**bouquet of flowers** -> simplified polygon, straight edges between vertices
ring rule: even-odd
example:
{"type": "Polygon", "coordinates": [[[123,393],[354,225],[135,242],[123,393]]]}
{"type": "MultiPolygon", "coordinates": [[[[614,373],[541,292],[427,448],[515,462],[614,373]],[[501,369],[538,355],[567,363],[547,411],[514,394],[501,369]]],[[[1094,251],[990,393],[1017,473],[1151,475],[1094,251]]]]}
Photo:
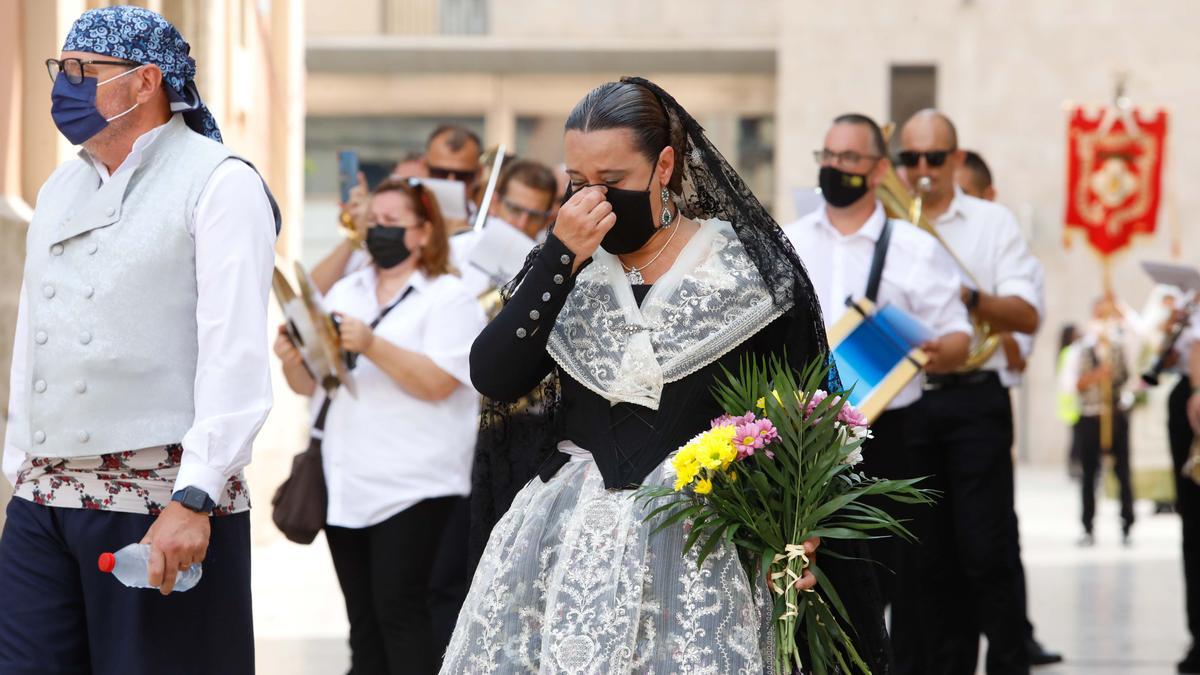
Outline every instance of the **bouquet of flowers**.
{"type": "Polygon", "coordinates": [[[673,486],[647,486],[639,489],[639,499],[664,502],[652,509],[646,519],[666,514],[658,529],[680,522],[691,523],[684,550],[700,545],[699,564],[724,540],[735,543],[753,589],[755,579],[766,579],[772,596],[776,672],[783,674],[806,668],[819,675],[830,672],[870,672],[844,625],[849,620],[844,604],[817,564],[804,553],[803,542],[816,536],[828,540],[866,539],[889,534],[911,539],[911,534],[898,520],[863,498],[876,494],[903,503],[931,503],[933,493],[913,487],[918,480],[883,480],[867,477],[853,468],[862,460],[861,445],[871,436],[866,419],[843,395],[820,390],[830,371],[824,363],[814,363],[798,376],[787,364],[774,359],[770,363],[744,362],[738,376],[726,373],[729,382],[717,386],[714,392],[725,414],[680,449],[670,461],[676,477],[673,486]],[[799,592],[794,585],[807,568],[819,581],[815,591],[799,592]],[[803,630],[811,663],[802,664],[795,637],[803,630]]]}

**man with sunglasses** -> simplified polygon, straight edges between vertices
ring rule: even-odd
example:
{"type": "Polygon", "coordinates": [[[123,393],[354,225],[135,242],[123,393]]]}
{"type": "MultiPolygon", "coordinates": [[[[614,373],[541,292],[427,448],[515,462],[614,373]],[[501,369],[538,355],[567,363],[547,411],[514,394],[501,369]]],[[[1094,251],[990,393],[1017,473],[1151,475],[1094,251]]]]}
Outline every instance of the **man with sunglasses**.
{"type": "Polygon", "coordinates": [[[478,135],[465,127],[452,124],[444,124],[435,129],[428,138],[424,158],[425,169],[429,178],[457,181],[463,183],[467,198],[468,219],[466,225],[472,223],[478,208],[478,200],[481,195],[476,195],[481,166],[482,143],[478,135]]]}
{"type": "MultiPolygon", "coordinates": [[[[882,131],[871,118],[858,114],[845,114],[835,119],[825,137],[824,147],[814,153],[824,205],[784,229],[805,265],[820,301],[827,327],[837,323],[848,309],[848,301],[867,298],[877,305],[891,304],[918,318],[937,336],[922,347],[930,359],[924,370],[931,373],[954,371],[967,357],[971,328],[965,308],[958,298],[961,281],[953,262],[930,235],[902,220],[888,218],[875,191],[890,170],[882,131]]],[[[919,375],[888,404],[887,409],[872,425],[874,437],[864,448],[863,471],[869,475],[891,479],[913,478],[907,444],[913,428],[922,424],[915,404],[923,394],[919,375]]],[[[913,598],[912,547],[890,537],[868,542],[871,565],[884,599],[892,608],[891,624],[894,650],[898,655],[919,648],[913,598]]],[[[896,511],[896,503],[878,503],[906,520],[913,515],[896,511]]]]}
{"type": "MultiPolygon", "coordinates": [[[[1029,659],[1020,564],[1012,462],[1013,426],[1010,397],[999,374],[1005,367],[1005,355],[998,349],[981,368],[967,372],[928,376],[918,410],[924,422],[912,436],[915,474],[930,476],[925,485],[943,492],[935,507],[918,511],[913,530],[920,539],[918,554],[920,625],[924,631],[924,663],[900,663],[897,673],[950,674],[975,672],[981,631],[988,637],[987,672],[991,675],[1029,672],[1029,659]]],[[[963,194],[954,178],[964,159],[953,123],[936,110],[922,110],[905,123],[900,134],[899,175],[923,200],[923,213],[964,267],[963,279],[976,279],[980,287],[962,286],[961,302],[995,332],[1035,333],[1039,323],[1043,298],[1041,266],[1029,251],[1013,214],[1001,205],[963,194]]]]}
{"type": "Polygon", "coordinates": [[[45,62],[53,81],[50,113],[61,134],[81,148],[79,158],[59,166],[40,191],[27,236],[26,262],[16,329],[3,468],[14,489],[0,546],[0,672],[12,675],[49,672],[249,673],[254,670],[250,575],[249,499],[241,472],[272,401],[266,334],[267,303],[279,217],[270,193],[255,170],[221,143],[217,124],[199,97],[189,45],[164,17],[143,8],[122,6],[86,11],[71,28],[59,57],[45,62]],[[96,567],[99,555],[139,542],[148,547],[148,570],[140,580],[158,591],[132,590],[96,567]],[[172,593],[178,572],[202,562],[203,578],[185,594],[172,593]]]}

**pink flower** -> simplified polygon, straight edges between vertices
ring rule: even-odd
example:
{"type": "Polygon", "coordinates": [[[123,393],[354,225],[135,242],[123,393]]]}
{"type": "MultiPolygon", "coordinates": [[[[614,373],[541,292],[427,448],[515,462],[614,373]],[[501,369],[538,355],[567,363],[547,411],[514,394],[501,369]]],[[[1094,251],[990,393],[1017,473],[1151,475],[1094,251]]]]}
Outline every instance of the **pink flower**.
{"type": "Polygon", "coordinates": [[[863,413],[853,406],[848,403],[840,410],[838,418],[842,423],[852,427],[867,427],[869,423],[867,419],[863,413]]]}
{"type": "MultiPolygon", "coordinates": [[[[739,453],[738,460],[753,455],[756,450],[761,449],[778,439],[778,433],[770,419],[754,420],[752,415],[751,420],[737,425],[734,437],[734,443],[739,453]]],[[[774,454],[767,450],[768,457],[773,458],[774,454]]]]}
{"type": "Polygon", "coordinates": [[[823,390],[814,391],[806,409],[805,414],[806,417],[811,416],[817,407],[828,397],[828,393],[823,390]]]}
{"type": "Polygon", "coordinates": [[[744,415],[736,417],[726,414],[711,421],[710,428],[715,428],[725,426],[736,426],[752,422],[755,418],[754,414],[749,412],[744,415]]]}

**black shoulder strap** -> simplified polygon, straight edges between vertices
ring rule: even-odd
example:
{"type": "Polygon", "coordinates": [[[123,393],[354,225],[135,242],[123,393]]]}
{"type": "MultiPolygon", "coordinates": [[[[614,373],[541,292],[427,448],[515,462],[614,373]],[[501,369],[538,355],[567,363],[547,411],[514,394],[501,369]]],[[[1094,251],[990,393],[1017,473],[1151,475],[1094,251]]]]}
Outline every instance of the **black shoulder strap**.
{"type": "Polygon", "coordinates": [[[332,399],[327,392],[325,394],[325,398],[320,409],[312,428],[315,430],[323,432],[326,421],[326,418],[331,405],[332,399]]]}
{"type": "Polygon", "coordinates": [[[401,296],[400,298],[393,303],[382,310],[379,315],[370,325],[372,329],[376,328],[386,315],[407,298],[416,288],[410,285],[401,296]]]}
{"type": "MultiPolygon", "coordinates": [[[[380,313],[369,325],[372,330],[376,329],[386,315],[413,293],[416,288],[410,285],[404,292],[398,300],[383,309],[380,313]]],[[[360,354],[347,351],[344,355],[345,364],[347,369],[353,371],[356,367],[360,354]]]]}
{"type": "Polygon", "coordinates": [[[888,249],[892,225],[892,220],[885,218],[885,222],[875,246],[866,291],[865,297],[873,303],[876,302],[888,249]]]}

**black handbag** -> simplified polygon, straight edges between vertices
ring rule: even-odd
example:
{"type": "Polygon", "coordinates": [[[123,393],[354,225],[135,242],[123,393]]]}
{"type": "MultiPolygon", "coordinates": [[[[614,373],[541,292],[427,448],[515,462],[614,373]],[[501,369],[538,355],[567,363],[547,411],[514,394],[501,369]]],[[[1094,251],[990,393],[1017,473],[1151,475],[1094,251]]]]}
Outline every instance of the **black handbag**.
{"type": "MultiPolygon", "coordinates": [[[[272,500],[272,520],[288,540],[301,544],[310,544],[325,525],[328,501],[327,489],[322,462],[322,440],[326,418],[332,399],[328,394],[317,416],[308,448],[294,458],[290,475],[278,488],[272,500]]],[[[409,296],[414,289],[410,286],[398,300],[384,309],[370,325],[374,330],[385,316],[402,301],[409,296]]]]}

